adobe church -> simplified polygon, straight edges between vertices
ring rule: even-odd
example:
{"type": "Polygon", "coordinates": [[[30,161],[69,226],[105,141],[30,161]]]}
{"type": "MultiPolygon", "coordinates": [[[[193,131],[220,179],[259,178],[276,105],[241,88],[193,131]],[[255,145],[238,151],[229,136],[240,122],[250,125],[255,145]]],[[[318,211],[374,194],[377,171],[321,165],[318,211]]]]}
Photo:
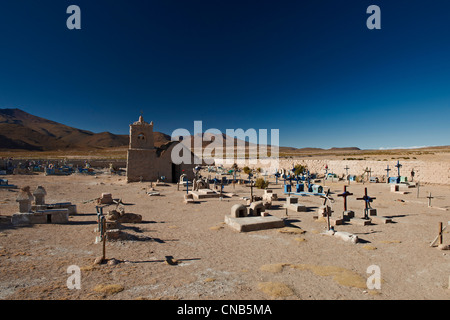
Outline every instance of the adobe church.
{"type": "Polygon", "coordinates": [[[154,146],[153,127],[153,122],[149,123],[145,122],[141,115],[139,120],[130,125],[130,141],[127,156],[127,182],[152,181],[163,180],[169,183],[174,183],[178,182],[181,175],[185,173],[190,180],[194,177],[193,169],[195,168],[194,155],[188,148],[184,147],[186,149],[182,152],[190,152],[191,156],[191,164],[181,164],[177,165],[172,162],[171,155],[173,148],[181,142],[173,141],[169,142],[158,148],[154,146]]]}

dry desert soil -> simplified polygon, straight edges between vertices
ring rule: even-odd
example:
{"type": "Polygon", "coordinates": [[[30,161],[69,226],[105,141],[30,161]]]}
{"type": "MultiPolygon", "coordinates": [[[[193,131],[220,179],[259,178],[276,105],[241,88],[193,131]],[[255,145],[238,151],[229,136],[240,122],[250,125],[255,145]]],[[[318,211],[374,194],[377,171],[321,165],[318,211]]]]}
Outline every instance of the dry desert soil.
{"type": "MultiPolygon", "coordinates": [[[[16,200],[18,189],[0,189],[0,299],[11,300],[97,300],[172,299],[191,300],[372,300],[449,299],[450,252],[429,245],[437,235],[439,222],[448,223],[450,206],[450,186],[422,185],[417,196],[417,188],[408,188],[406,194],[392,193],[388,184],[380,183],[352,183],[347,189],[355,195],[348,198],[348,206],[358,218],[363,216],[364,203],[355,198],[363,196],[366,186],[370,196],[376,198],[372,204],[380,216],[390,216],[394,223],[363,226],[348,222],[335,228],[357,235],[361,241],[354,244],[324,234],[326,223],[312,218],[324,200],[316,196],[299,197],[299,202],[309,207],[307,212],[285,212],[282,181],[276,184],[272,178],[270,187],[279,198],[267,212],[284,220],[286,228],[239,233],[224,223],[224,218],[234,204],[246,202],[241,198],[250,196],[250,188],[243,185],[225,186],[225,191],[235,193],[234,197],[202,199],[195,204],[184,204],[185,190],[178,190],[175,184],[155,187],[161,196],[149,196],[150,183],[125,183],[125,177],[104,172],[94,176],[77,174],[69,176],[17,175],[7,177],[10,183],[19,187],[30,186],[33,191],[39,184],[47,190],[46,203],[71,202],[77,206],[77,214],[70,217],[68,224],[54,225],[12,226],[10,217],[19,210],[16,200]],[[122,199],[124,211],[142,215],[143,221],[138,224],[123,224],[124,240],[106,242],[106,258],[119,261],[114,265],[94,265],[94,259],[102,255],[102,244],[95,244],[97,221],[95,200],[103,193],[111,193],[114,199],[122,199]],[[81,288],[70,290],[67,285],[69,266],[78,266],[81,271],[81,288]],[[367,288],[367,281],[373,274],[371,266],[379,268],[381,279],[381,289],[367,288]],[[427,205],[428,191],[434,196],[431,209],[427,205]],[[167,263],[166,257],[173,257],[174,265],[167,263]]],[[[330,188],[333,198],[333,216],[341,216],[343,209],[343,199],[336,196],[343,191],[344,182],[327,182],[325,189],[330,188]]],[[[447,231],[443,233],[444,244],[450,244],[450,236],[447,231]]],[[[254,190],[255,195],[262,195],[263,190],[254,190]]],[[[113,204],[104,211],[114,209],[113,204]]]]}

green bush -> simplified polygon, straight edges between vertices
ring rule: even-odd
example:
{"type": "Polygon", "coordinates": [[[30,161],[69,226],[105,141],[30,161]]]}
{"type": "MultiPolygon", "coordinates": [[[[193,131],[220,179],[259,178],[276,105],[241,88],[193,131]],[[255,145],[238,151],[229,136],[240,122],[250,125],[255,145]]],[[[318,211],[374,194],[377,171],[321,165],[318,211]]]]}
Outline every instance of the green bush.
{"type": "Polygon", "coordinates": [[[294,166],[294,174],[297,175],[303,174],[304,170],[308,167],[301,165],[298,164],[294,166]]]}
{"type": "Polygon", "coordinates": [[[249,174],[251,171],[251,169],[247,166],[246,165],[243,169],[243,171],[245,174],[249,174]]]}
{"type": "Polygon", "coordinates": [[[265,189],[269,186],[269,182],[264,180],[263,178],[258,178],[255,182],[255,187],[259,189],[265,189]]]}

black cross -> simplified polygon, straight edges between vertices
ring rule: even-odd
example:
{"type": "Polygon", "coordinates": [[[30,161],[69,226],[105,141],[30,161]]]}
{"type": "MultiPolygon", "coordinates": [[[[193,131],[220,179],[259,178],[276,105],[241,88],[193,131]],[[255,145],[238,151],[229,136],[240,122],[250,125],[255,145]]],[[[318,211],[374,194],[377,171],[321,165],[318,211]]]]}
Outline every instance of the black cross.
{"type": "Polygon", "coordinates": [[[342,194],[338,194],[339,197],[343,197],[344,199],[344,211],[347,211],[347,197],[352,195],[354,194],[347,191],[347,186],[344,186],[344,192],[342,194]]]}
{"type": "Polygon", "coordinates": [[[431,207],[431,199],[435,198],[431,196],[431,192],[430,191],[428,198],[427,196],[428,200],[428,207],[431,207]]]}

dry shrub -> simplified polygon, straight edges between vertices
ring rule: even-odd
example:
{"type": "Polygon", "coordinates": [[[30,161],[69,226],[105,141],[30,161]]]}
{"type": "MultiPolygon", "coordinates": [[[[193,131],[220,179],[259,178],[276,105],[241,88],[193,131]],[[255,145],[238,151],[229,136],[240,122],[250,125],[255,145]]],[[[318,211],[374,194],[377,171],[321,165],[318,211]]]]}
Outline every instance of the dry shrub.
{"type": "Polygon", "coordinates": [[[320,266],[312,265],[301,264],[297,265],[292,265],[293,268],[301,270],[309,270],[317,275],[322,276],[333,276],[333,280],[342,285],[351,287],[362,288],[367,288],[366,280],[358,274],[350,270],[343,268],[335,266],[320,266]]]}
{"type": "Polygon", "coordinates": [[[124,288],[122,285],[114,284],[109,285],[103,284],[98,284],[94,289],[95,292],[107,294],[115,294],[120,292],[124,290],[124,288]]]}
{"type": "Polygon", "coordinates": [[[295,227],[285,227],[283,228],[278,230],[278,232],[282,233],[293,234],[303,234],[307,231],[302,230],[301,228],[295,227]]]}
{"type": "Polygon", "coordinates": [[[281,298],[290,296],[294,294],[294,292],[286,285],[282,283],[276,282],[264,282],[258,284],[258,288],[263,292],[273,298],[281,298]]]}

